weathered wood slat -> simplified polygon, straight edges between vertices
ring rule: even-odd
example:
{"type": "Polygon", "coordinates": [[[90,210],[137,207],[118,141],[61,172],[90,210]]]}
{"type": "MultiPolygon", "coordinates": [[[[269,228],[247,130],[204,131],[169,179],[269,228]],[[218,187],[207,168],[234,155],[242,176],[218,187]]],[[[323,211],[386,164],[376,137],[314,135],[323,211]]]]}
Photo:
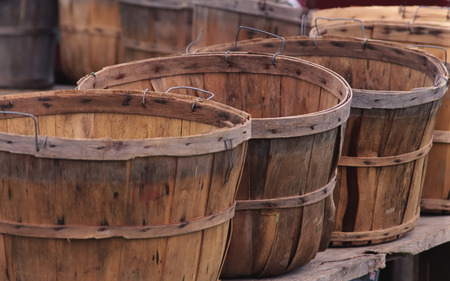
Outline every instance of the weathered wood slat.
{"type": "Polygon", "coordinates": [[[187,46],[191,41],[192,33],[192,1],[182,1],[178,0],[166,1],[159,0],[146,2],[133,0],[119,0],[120,8],[120,15],[122,26],[123,41],[124,47],[124,60],[129,61],[161,56],[176,53],[184,53],[187,46]]]}
{"type": "Polygon", "coordinates": [[[121,24],[119,12],[119,6],[116,0],[101,1],[97,0],[83,0],[79,1],[65,0],[58,0],[59,7],[60,45],[60,55],[61,67],[64,74],[70,81],[74,82],[81,77],[108,65],[116,64],[123,61],[123,54],[121,38],[121,24]]]}

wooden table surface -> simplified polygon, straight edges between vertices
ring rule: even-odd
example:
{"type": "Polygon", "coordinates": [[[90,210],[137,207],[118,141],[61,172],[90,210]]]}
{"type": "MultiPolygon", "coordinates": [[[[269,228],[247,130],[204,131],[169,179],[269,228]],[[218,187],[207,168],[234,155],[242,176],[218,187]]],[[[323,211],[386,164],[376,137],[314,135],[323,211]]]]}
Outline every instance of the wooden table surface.
{"type": "Polygon", "coordinates": [[[326,251],[318,253],[316,257],[308,264],[298,269],[286,274],[277,277],[257,279],[228,279],[235,281],[260,281],[264,280],[277,281],[310,281],[314,280],[323,281],[331,281],[350,280],[385,267],[386,260],[397,256],[410,255],[415,255],[432,248],[450,241],[450,216],[421,216],[415,229],[396,241],[372,246],[343,248],[328,248],[326,251]]]}

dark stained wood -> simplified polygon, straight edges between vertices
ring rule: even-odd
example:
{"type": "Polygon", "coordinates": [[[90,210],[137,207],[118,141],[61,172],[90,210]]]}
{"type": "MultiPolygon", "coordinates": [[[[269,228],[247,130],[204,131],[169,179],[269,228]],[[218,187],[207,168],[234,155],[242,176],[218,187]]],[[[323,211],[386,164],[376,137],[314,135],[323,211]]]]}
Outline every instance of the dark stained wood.
{"type": "Polygon", "coordinates": [[[2,55],[0,62],[0,88],[26,88],[30,89],[49,88],[54,82],[54,62],[57,39],[57,17],[58,13],[56,0],[34,1],[27,1],[2,1],[0,4],[0,52],[2,55]]]}

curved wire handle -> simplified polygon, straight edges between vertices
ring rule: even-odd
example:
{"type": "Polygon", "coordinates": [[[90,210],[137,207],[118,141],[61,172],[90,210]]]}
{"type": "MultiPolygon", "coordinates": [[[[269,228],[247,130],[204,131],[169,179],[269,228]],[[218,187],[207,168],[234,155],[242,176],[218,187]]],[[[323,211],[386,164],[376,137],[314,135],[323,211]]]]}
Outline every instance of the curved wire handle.
{"type": "MultiPolygon", "coordinates": [[[[245,26],[239,26],[239,28],[237,30],[235,41],[235,45],[233,51],[236,51],[237,49],[238,36],[241,29],[245,29],[253,31],[258,32],[271,36],[281,39],[282,41],[281,51],[274,54],[273,58],[272,59],[272,64],[275,65],[274,61],[276,56],[279,55],[283,55],[285,45],[285,41],[284,37],[258,29],[245,26]]],[[[229,63],[228,59],[228,55],[231,50],[228,50],[225,55],[225,59],[227,63],[229,63]]]]}
{"type": "Polygon", "coordinates": [[[447,52],[446,48],[438,46],[426,45],[408,45],[414,47],[419,47],[430,48],[439,49],[444,51],[444,59],[445,57],[444,62],[445,66],[447,67],[447,52]]]}
{"type": "Polygon", "coordinates": [[[414,14],[412,22],[408,22],[408,26],[411,34],[413,33],[412,26],[414,23],[417,17],[418,12],[420,8],[437,9],[447,9],[447,20],[450,19],[450,7],[444,7],[430,6],[426,6],[420,5],[422,6],[418,6],[414,14]]]}
{"type": "Polygon", "coordinates": [[[3,114],[10,114],[21,115],[29,117],[33,119],[35,124],[35,135],[36,151],[39,152],[38,135],[38,129],[37,120],[35,116],[31,114],[27,113],[11,111],[2,111],[3,114]]]}
{"type": "Polygon", "coordinates": [[[186,48],[186,54],[189,54],[189,51],[192,45],[196,45],[199,41],[201,37],[203,32],[203,28],[202,28],[199,33],[195,41],[191,42],[186,48]]]}
{"type": "MultiPolygon", "coordinates": [[[[211,95],[205,100],[209,100],[211,99],[215,96],[212,92],[206,91],[206,90],[194,87],[186,86],[178,86],[176,87],[172,87],[167,90],[166,93],[168,93],[173,90],[180,89],[189,89],[199,91],[211,95]]],[[[194,110],[195,112],[195,106],[197,102],[198,101],[203,99],[200,97],[198,97],[193,103],[191,108],[193,112],[194,110]]]]}
{"type": "Polygon", "coordinates": [[[304,13],[301,18],[301,22],[300,33],[301,36],[305,36],[307,35],[306,32],[307,26],[306,28],[307,21],[307,17],[304,13]]]}
{"type": "Polygon", "coordinates": [[[449,81],[447,78],[441,75],[436,75],[434,83],[434,86],[436,86],[443,80],[445,80],[447,85],[448,85],[449,81]]]}
{"type": "Polygon", "coordinates": [[[320,34],[319,26],[318,28],[317,20],[320,19],[332,21],[340,20],[349,21],[356,21],[360,22],[361,26],[361,30],[362,38],[366,38],[365,35],[364,30],[364,26],[363,21],[359,19],[341,18],[330,18],[320,17],[316,17],[315,19],[315,23],[317,34],[318,36],[322,36],[320,34]]]}
{"type": "MultiPolygon", "coordinates": [[[[364,27],[363,21],[359,19],[341,18],[332,18],[320,17],[316,17],[315,19],[315,23],[317,34],[317,36],[321,36],[320,33],[319,27],[317,23],[317,20],[320,19],[332,21],[340,20],[347,21],[356,21],[360,23],[361,25],[361,31],[362,37],[364,40],[363,44],[363,48],[364,48],[368,40],[365,36],[364,27]]],[[[314,35],[314,44],[317,48],[317,44],[314,35]]]]}

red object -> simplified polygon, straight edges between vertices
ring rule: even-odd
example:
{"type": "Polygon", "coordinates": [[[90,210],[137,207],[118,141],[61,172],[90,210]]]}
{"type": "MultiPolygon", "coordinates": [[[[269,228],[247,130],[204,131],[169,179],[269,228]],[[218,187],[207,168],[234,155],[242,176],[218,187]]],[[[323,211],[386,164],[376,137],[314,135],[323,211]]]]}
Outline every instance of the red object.
{"type": "Polygon", "coordinates": [[[318,9],[322,9],[338,7],[359,6],[371,6],[375,5],[390,6],[395,6],[402,5],[406,6],[415,5],[438,6],[449,6],[449,0],[429,0],[425,1],[421,0],[368,0],[364,1],[358,0],[340,0],[336,1],[322,0],[298,0],[299,3],[304,7],[312,9],[316,8],[318,9]]]}

